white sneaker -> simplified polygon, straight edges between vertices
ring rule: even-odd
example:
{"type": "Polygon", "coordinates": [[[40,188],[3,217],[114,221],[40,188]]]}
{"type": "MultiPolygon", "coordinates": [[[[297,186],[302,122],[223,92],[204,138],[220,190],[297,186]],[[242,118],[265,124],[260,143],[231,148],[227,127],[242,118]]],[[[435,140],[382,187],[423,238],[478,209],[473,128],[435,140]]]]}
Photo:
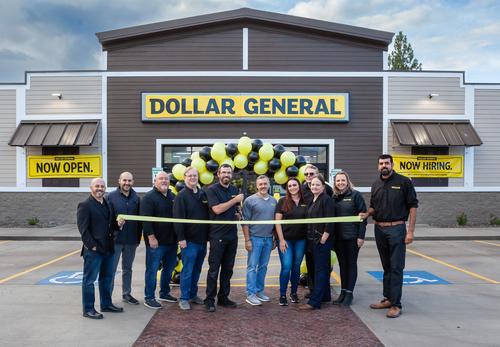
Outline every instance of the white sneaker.
{"type": "Polygon", "coordinates": [[[256,294],[257,299],[263,302],[268,302],[270,301],[270,297],[269,297],[262,292],[256,294]]]}
{"type": "Polygon", "coordinates": [[[191,310],[191,307],[189,301],[185,300],[179,300],[179,306],[181,310],[191,310]]]}
{"type": "Polygon", "coordinates": [[[262,305],[261,301],[258,299],[257,295],[253,294],[248,296],[247,295],[246,302],[249,304],[253,306],[257,306],[262,305]]]}

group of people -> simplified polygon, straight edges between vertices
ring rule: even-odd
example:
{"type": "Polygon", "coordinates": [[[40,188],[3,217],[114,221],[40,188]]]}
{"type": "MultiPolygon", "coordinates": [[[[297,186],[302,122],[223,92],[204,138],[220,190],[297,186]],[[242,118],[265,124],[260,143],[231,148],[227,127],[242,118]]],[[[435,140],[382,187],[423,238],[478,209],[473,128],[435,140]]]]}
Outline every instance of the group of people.
{"type": "Polygon", "coordinates": [[[198,170],[189,166],[184,173],[185,187],[175,197],[169,189],[169,175],[163,170],[156,175],[153,188],[140,199],[133,188],[133,175],[126,171],[120,175],[117,189],[105,196],[105,182],[100,178],[92,179],[90,197],[78,205],[77,220],[83,243],[84,272],[82,286],[83,316],[99,320],[104,316],[95,310],[94,283],[98,276],[101,312],[123,312],[123,308],[115,306],[111,300],[114,278],[120,257],[122,261],[122,298],[128,304],[140,304],[131,293],[132,267],[136,250],[143,234],[146,247],[146,263],[144,297],[144,305],[153,309],[163,308],[159,301],[177,302],[181,310],[191,310],[191,304],[205,305],[207,312],[216,312],[216,306],[235,308],[238,304],[229,298],[230,286],[238,244],[238,225],[222,222],[241,220],[245,247],[248,253],[246,283],[246,303],[256,306],[271,300],[264,289],[267,268],[272,250],[277,247],[281,264],[279,304],[299,303],[298,288],[302,261],[305,255],[309,292],[304,297],[307,301],[297,307],[301,310],[319,309],[323,303],[332,301],[330,285],[331,263],[331,251],[335,250],[340,266],[341,291],[332,303],[336,305],[351,306],[357,277],[357,261],[359,250],[364,244],[367,219],[371,215],[375,224],[375,238],[384,271],[383,288],[383,300],[369,307],[376,309],[389,309],[386,317],[395,318],[401,314],[401,299],[405,253],[405,245],[412,242],[418,204],[414,187],[409,179],[394,172],[392,156],[382,154],[378,159],[379,177],[372,186],[370,205],[367,210],[362,194],[355,189],[347,173],[341,170],[334,177],[332,190],[315,166],[308,164],[304,170],[305,180],[303,184],[296,178],[290,178],[286,184],[286,195],[277,201],[269,193],[271,180],[263,174],[256,179],[257,193],[245,198],[231,182],[233,171],[231,165],[223,164],[217,170],[217,182],[203,189],[198,186],[198,170]],[[179,247],[183,266],[180,276],[180,298],[175,298],[170,292],[171,275],[176,264],[179,247]],[[151,218],[142,222],[117,220],[119,214],[186,219],[192,222],[158,222],[151,218]],[[209,243],[208,266],[205,300],[198,295],[198,283],[209,243]],[[359,215],[361,222],[319,223],[313,218],[335,217],[359,215]],[[160,294],[156,297],[157,275],[161,265],[160,294]],[[296,220],[311,219],[300,223],[285,223],[290,219],[296,220]],[[285,222],[261,224],[257,221],[272,221],[285,222]],[[210,224],[196,222],[206,220],[214,221],[210,224]],[[290,283],[290,294],[286,295],[290,283]]]}

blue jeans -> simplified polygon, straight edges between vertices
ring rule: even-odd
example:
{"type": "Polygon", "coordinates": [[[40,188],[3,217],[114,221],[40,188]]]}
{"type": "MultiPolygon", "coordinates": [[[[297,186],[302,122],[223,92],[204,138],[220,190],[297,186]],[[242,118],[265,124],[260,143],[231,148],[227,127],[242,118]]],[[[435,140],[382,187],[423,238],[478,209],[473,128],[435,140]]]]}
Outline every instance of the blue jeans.
{"type": "Polygon", "coordinates": [[[286,252],[282,253],[279,249],[279,255],[281,264],[280,279],[280,296],[286,295],[289,280],[291,283],[291,293],[297,293],[300,276],[300,267],[305,252],[306,240],[302,239],[303,240],[285,240],[288,246],[286,252]]]}
{"type": "Polygon", "coordinates": [[[251,295],[263,292],[265,284],[265,278],[267,271],[267,265],[268,265],[273,245],[273,237],[261,237],[249,236],[252,244],[252,250],[248,253],[247,266],[247,274],[246,278],[247,286],[247,294],[251,295]]]}
{"type": "MultiPolygon", "coordinates": [[[[114,263],[113,267],[114,269],[113,274],[115,276],[119,261],[121,255],[122,261],[122,295],[126,295],[131,294],[132,272],[132,267],[135,257],[135,255],[138,244],[115,244],[114,263]]],[[[114,286],[114,282],[113,280],[111,290],[113,293],[114,286]]]]}
{"type": "Polygon", "coordinates": [[[322,302],[331,301],[330,278],[330,261],[332,245],[332,236],[330,236],[324,244],[314,242],[312,246],[312,252],[315,266],[314,277],[314,287],[309,300],[307,303],[315,308],[320,308],[322,302]]]}
{"type": "Polygon", "coordinates": [[[84,257],[82,287],[82,300],[83,310],[85,313],[94,309],[95,295],[95,290],[94,283],[98,277],[100,300],[100,304],[101,308],[109,307],[112,303],[111,296],[111,286],[113,279],[113,254],[104,255],[84,248],[83,259],[84,257]]]}
{"type": "Polygon", "coordinates": [[[181,293],[180,300],[190,300],[197,296],[198,288],[198,283],[207,249],[206,243],[201,243],[187,242],[187,247],[181,249],[181,256],[183,267],[180,276],[180,289],[181,293]]]}
{"type": "Polygon", "coordinates": [[[145,283],[145,300],[155,299],[155,292],[157,284],[157,272],[161,262],[163,267],[162,268],[160,280],[160,297],[167,295],[170,291],[170,282],[173,270],[175,268],[177,261],[177,244],[171,244],[169,245],[161,245],[156,248],[146,247],[146,260],[145,283]]]}

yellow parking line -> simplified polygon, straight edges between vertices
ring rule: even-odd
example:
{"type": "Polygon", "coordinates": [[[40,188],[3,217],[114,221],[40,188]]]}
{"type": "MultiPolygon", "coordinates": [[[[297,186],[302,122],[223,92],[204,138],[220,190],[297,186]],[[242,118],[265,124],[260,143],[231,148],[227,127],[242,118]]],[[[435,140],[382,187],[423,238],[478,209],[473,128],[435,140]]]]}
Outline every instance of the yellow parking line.
{"type": "Polygon", "coordinates": [[[478,240],[476,240],[473,242],[480,243],[490,245],[498,247],[500,247],[500,244],[495,243],[491,242],[482,241],[478,240]]]}
{"type": "Polygon", "coordinates": [[[500,284],[500,282],[494,280],[478,274],[458,267],[437,259],[431,257],[415,251],[408,249],[407,250],[408,252],[426,259],[440,264],[446,266],[474,277],[493,284],[500,284]]]}
{"type": "Polygon", "coordinates": [[[0,241],[0,244],[3,244],[8,242],[10,241],[6,240],[4,241],[0,241]]]}
{"type": "Polygon", "coordinates": [[[66,254],[57,258],[44,263],[26,270],[7,277],[0,280],[0,284],[1,284],[5,283],[11,280],[26,274],[39,269],[45,267],[61,260],[78,253],[82,251],[81,250],[80,248],[76,250],[66,254]]]}

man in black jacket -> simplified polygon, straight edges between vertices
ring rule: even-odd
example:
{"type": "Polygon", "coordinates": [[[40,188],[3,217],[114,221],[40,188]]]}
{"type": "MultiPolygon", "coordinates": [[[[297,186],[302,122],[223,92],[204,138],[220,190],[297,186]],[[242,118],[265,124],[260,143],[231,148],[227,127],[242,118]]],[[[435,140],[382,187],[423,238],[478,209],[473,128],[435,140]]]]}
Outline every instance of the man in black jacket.
{"type": "MultiPolygon", "coordinates": [[[[122,229],[115,229],[114,264],[114,273],[115,275],[121,255],[122,261],[122,297],[124,302],[136,305],[140,303],[131,295],[132,271],[132,266],[134,261],[136,250],[141,238],[141,223],[137,221],[129,221],[123,225],[122,229]]],[[[111,208],[113,216],[113,220],[116,220],[117,215],[121,214],[132,215],[139,215],[140,199],[132,187],[134,182],[133,175],[128,172],[122,172],[119,177],[117,189],[109,194],[107,198],[111,208]]]]}
{"type": "MultiPolygon", "coordinates": [[[[180,288],[181,294],[179,302],[179,307],[183,310],[187,310],[191,309],[190,302],[201,305],[205,302],[197,295],[198,291],[198,282],[207,250],[207,244],[209,225],[205,224],[183,223],[175,223],[174,225],[179,245],[181,249],[182,262],[183,266],[180,276],[180,288]]],[[[174,199],[173,214],[175,218],[202,220],[208,220],[209,213],[207,197],[204,191],[198,188],[198,171],[193,167],[188,167],[184,174],[185,188],[180,191],[174,199]]]]}
{"type": "MultiPolygon", "coordinates": [[[[89,198],[79,204],[77,210],[77,223],[83,244],[81,255],[84,257],[82,289],[83,316],[92,319],[102,319],[103,315],[95,310],[94,306],[95,296],[94,282],[99,275],[99,282],[100,304],[102,312],[123,312],[123,308],[117,307],[112,304],[111,297],[111,287],[113,279],[113,230],[115,223],[113,220],[111,210],[108,203],[104,198],[106,187],[104,180],[101,178],[96,178],[91,181],[90,189],[91,193],[89,198]]],[[[123,224],[122,221],[117,223],[120,228],[123,224]]]]}
{"type": "MultiPolygon", "coordinates": [[[[170,294],[170,282],[173,270],[177,262],[177,240],[172,223],[143,222],[143,230],[146,247],[145,295],[145,301],[144,305],[153,309],[159,309],[163,306],[155,300],[155,292],[157,284],[157,273],[161,262],[162,266],[160,281],[160,294],[158,300],[169,302],[177,302],[177,299],[170,294]]],[[[145,216],[164,217],[171,218],[173,205],[174,196],[169,189],[169,178],[166,172],[162,171],[156,175],[153,189],[147,193],[142,199],[140,207],[140,215],[145,216]]]]}

